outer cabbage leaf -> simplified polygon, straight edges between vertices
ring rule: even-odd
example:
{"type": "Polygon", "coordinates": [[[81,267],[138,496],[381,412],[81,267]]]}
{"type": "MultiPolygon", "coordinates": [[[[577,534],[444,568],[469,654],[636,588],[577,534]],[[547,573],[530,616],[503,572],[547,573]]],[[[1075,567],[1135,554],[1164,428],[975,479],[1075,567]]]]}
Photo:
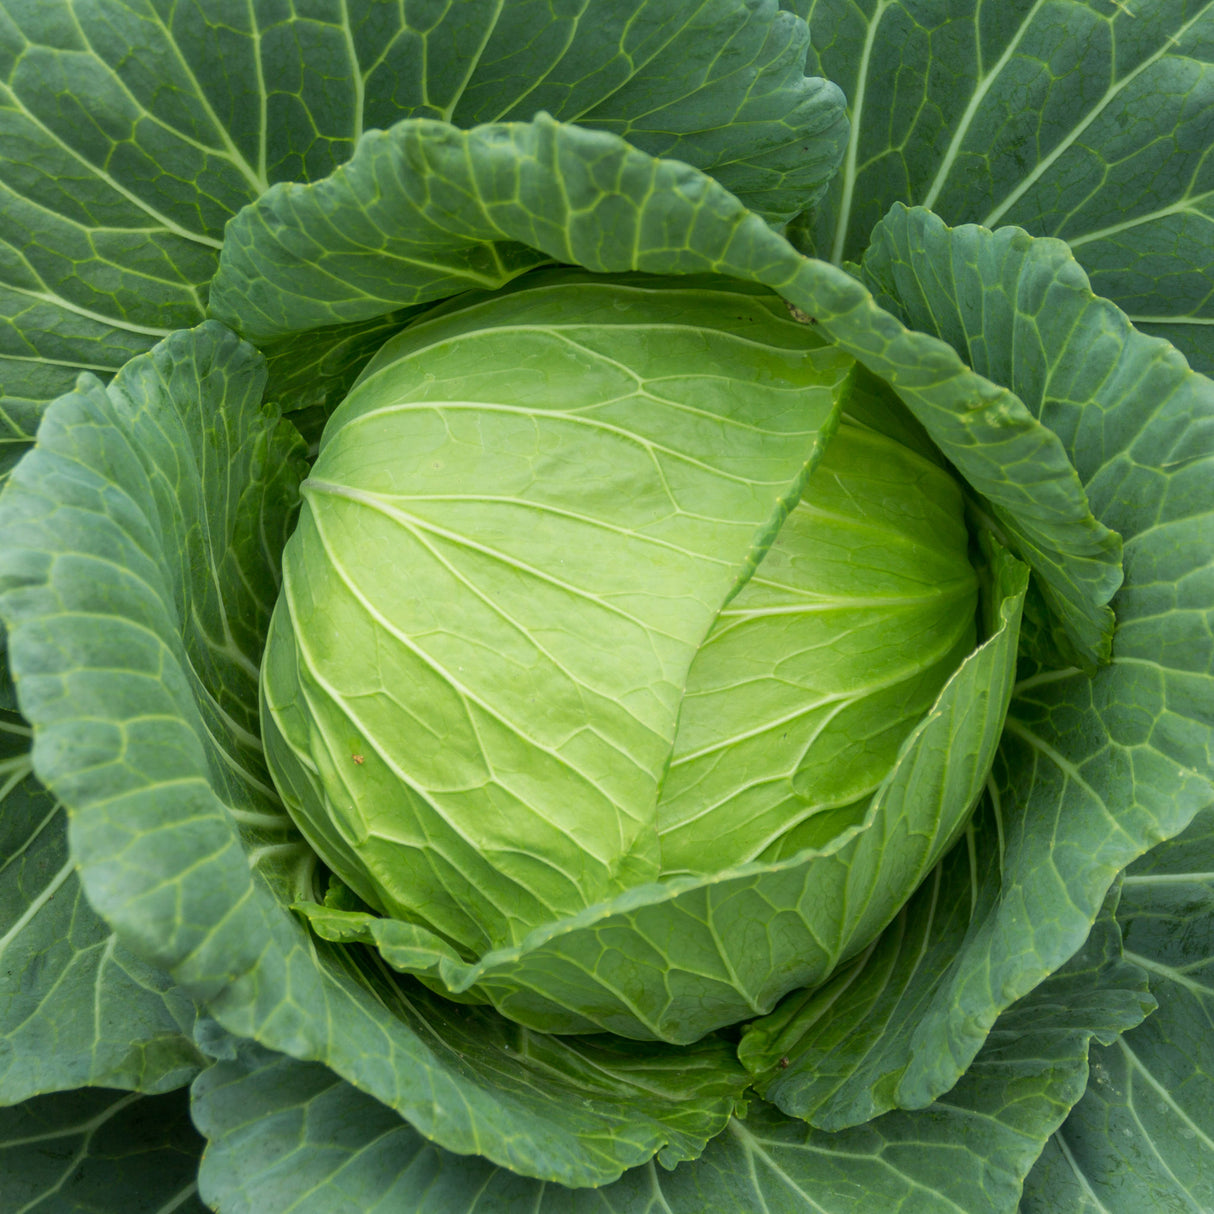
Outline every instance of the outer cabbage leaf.
{"type": "MultiPolygon", "coordinates": [[[[1151,390],[1152,366],[1164,357],[1165,345],[1137,334],[1116,306],[1093,297],[1082,272],[1061,241],[1033,239],[1017,228],[1001,228],[996,234],[973,226],[950,229],[929,211],[895,205],[874,231],[863,261],[863,278],[909,326],[947,341],[974,370],[1011,389],[1031,413],[1071,445],[1077,473],[1086,481],[1101,459],[1100,423],[1105,415],[1134,393],[1151,390]]],[[[1039,571],[1039,586],[1055,623],[1045,657],[1062,656],[1042,664],[1086,666],[1109,661],[1114,614],[1107,604],[1121,582],[1121,540],[1108,530],[1058,543],[1069,555],[1049,572],[1039,571]]],[[[994,507],[997,524],[1003,511],[994,507]]]]}
{"type": "Polygon", "coordinates": [[[712,1039],[680,1062],[672,1093],[646,1081],[656,1067],[643,1046],[609,1061],[595,1044],[542,1044],[520,1051],[493,1015],[464,1011],[388,976],[373,960],[317,943],[284,905],[310,890],[316,859],[294,830],[269,784],[256,731],[256,661],[278,587],[278,561],[295,512],[299,441],[290,427],[258,404],[266,369],[257,353],[214,322],[176,336],[126,367],[107,390],[91,377],[47,411],[36,448],[21,463],[1,505],[0,565],[14,674],[35,734],[34,762],[45,783],[70,806],[72,848],[87,895],[125,944],[168,973],[230,1032],[304,1057],[322,1059],[453,1150],[483,1154],[506,1166],[575,1184],[604,1183],[665,1148],[677,1159],[691,1155],[727,1121],[745,1077],[728,1046],[712,1039]]]}
{"type": "MultiPolygon", "coordinates": [[[[211,300],[216,315],[258,340],[341,320],[362,320],[448,294],[460,285],[500,285],[548,258],[602,272],[638,270],[657,274],[718,273],[771,286],[845,351],[893,387],[970,485],[998,509],[1005,537],[1067,608],[1069,616],[1107,623],[1104,606],[1116,583],[1117,539],[1092,516],[1078,478],[1056,434],[1034,419],[1014,392],[967,367],[947,344],[904,326],[851,277],[826,263],[807,260],[712,180],[682,164],[653,159],[609,135],[563,126],[542,115],[530,124],[493,124],[465,132],[437,122],[407,121],[364,138],[350,162],[315,186],[278,186],[232,223],[211,300]]],[[[1079,642],[1099,650],[1098,640],[1081,634],[1079,642]]]]}
{"type": "Polygon", "coordinates": [[[196,1011],[191,1001],[168,978],[125,949],[86,902],[67,848],[66,810],[33,775],[31,727],[18,713],[3,638],[0,632],[0,1105],[11,1105],[38,1094],[89,1085],[159,1092],[185,1084],[205,1061],[190,1039],[196,1011]]]}
{"type": "Polygon", "coordinates": [[[87,1088],[34,1098],[14,1108],[0,1108],[0,1201],[5,1209],[30,1214],[58,1214],[62,1211],[105,1214],[118,1210],[163,1210],[183,1214],[205,1214],[207,1208],[198,1196],[197,1172],[204,1143],[191,1122],[188,1102],[184,1091],[152,1096],[87,1088]]]}
{"type": "MultiPolygon", "coordinates": [[[[1197,704],[1180,672],[1209,671],[1204,641],[1210,596],[1187,574],[1202,557],[1200,525],[1189,522],[1202,498],[1202,480],[1191,478],[1177,436],[1201,439],[1210,414],[1201,380],[1182,375],[1156,426],[1143,430],[1142,399],[1128,403],[1122,445],[1134,441],[1135,464],[1126,470],[1126,498],[1102,482],[1099,509],[1114,526],[1124,521],[1131,537],[1149,531],[1152,542],[1126,546],[1129,577],[1121,598],[1126,620],[1114,664],[1092,684],[1070,674],[1021,686],[1022,729],[1007,753],[1001,807],[1010,849],[1031,879],[1010,884],[1000,925],[975,927],[972,948],[940,997],[941,1018],[926,1021],[899,1099],[924,1104],[955,1081],[957,1060],[971,1057],[1003,1005],[1035,981],[1078,946],[1115,871],[1152,842],[1177,831],[1210,795],[1197,704]],[[1152,593],[1153,565],[1167,588],[1184,582],[1184,601],[1161,627],[1152,593]],[[1157,695],[1159,729],[1142,733],[1145,721],[1122,707],[1149,692],[1157,695]],[[1092,788],[1092,772],[1108,762],[1103,741],[1119,739],[1108,783],[1092,788]],[[1097,718],[1104,721],[1097,744],[1067,723],[1097,718]],[[1063,837],[1079,839],[1076,846],[1043,851],[1046,842],[1063,837]],[[1120,682],[1131,669],[1132,695],[1120,695],[1120,682]],[[1067,909],[1056,921],[1044,908],[1061,904],[1067,909]],[[1025,714],[1043,704],[1036,721],[1025,714]]],[[[685,166],[666,166],[668,222],[653,225],[663,244],[651,250],[634,241],[635,228],[614,226],[584,249],[615,247],[624,268],[730,272],[778,286],[805,315],[894,386],[964,470],[965,444],[948,443],[945,420],[981,398],[997,413],[1010,407],[1010,394],[964,367],[951,348],[925,335],[911,334],[846,274],[801,258],[731,197],[685,166]]],[[[306,1054],[317,1020],[330,1024],[342,1051],[358,1045],[361,1061],[349,1066],[368,1087],[384,1082],[382,1069],[366,1062],[366,1040],[387,1017],[369,993],[348,1022],[320,994],[307,1006],[285,1005],[271,996],[258,1008],[256,982],[287,967],[276,962],[242,979],[228,1009],[237,1032],[271,1034],[289,1052],[306,1054]]],[[[187,959],[195,975],[214,975],[260,936],[228,911],[233,899],[216,898],[210,873],[195,886],[215,909],[200,931],[178,943],[213,942],[207,926],[220,920],[229,937],[187,959]]],[[[1024,410],[1015,423],[1032,450],[1050,451],[1057,440],[1024,410]]],[[[579,131],[575,139],[597,160],[610,137],[579,131]]],[[[1060,495],[1070,518],[1084,518],[1083,496],[1064,486],[1060,495]]],[[[638,213],[647,185],[636,200],[621,199],[612,217],[638,213]]],[[[454,1140],[471,1141],[465,1125],[443,1124],[454,1140]]],[[[435,1109],[432,1101],[414,1114],[430,1130],[435,1109]]],[[[319,956],[340,966],[340,952],[315,944],[319,956]]],[[[231,855],[232,870],[248,877],[244,859],[231,855]]],[[[1025,485],[1010,484],[1011,498],[1024,494],[1025,485]]],[[[35,552],[55,537],[39,536],[35,552]]],[[[998,481],[982,490],[997,497],[998,481]]],[[[540,122],[533,130],[559,131],[540,122]]]]}
{"type": "Polygon", "coordinates": [[[1190,0],[1011,0],[995,5],[947,0],[806,0],[795,7],[812,24],[816,69],[844,89],[854,130],[843,165],[803,233],[820,257],[857,260],[879,216],[895,201],[926,206],[950,223],[1015,224],[1038,236],[1057,236],[1070,244],[1098,294],[1116,300],[1136,326],[1172,341],[1203,373],[1213,372],[1214,168],[1209,155],[1214,59],[1214,11],[1190,0]]]}
{"type": "Polygon", "coordinates": [[[85,900],[67,847],[66,812],[33,775],[29,752],[32,732],[16,713],[0,711],[0,944],[0,1105],[14,1104],[36,1094],[89,1085],[159,1092],[186,1084],[204,1061],[190,1039],[195,1007],[170,979],[125,949],[85,900]]]}
{"type": "MultiPolygon", "coordinates": [[[[440,118],[462,126],[550,109],[564,119],[615,131],[653,152],[677,157],[718,174],[772,220],[787,217],[820,192],[838,162],[847,130],[838,89],[803,75],[809,31],[770,1],[708,0],[689,6],[660,0],[596,0],[592,22],[580,0],[480,0],[405,6],[383,0],[326,0],[305,6],[258,0],[44,0],[4,6],[0,20],[0,199],[6,221],[0,241],[0,472],[33,435],[41,403],[71,388],[80,370],[107,377],[174,329],[201,321],[226,221],[275,182],[321,178],[347,159],[363,131],[411,116],[440,118]]],[[[336,350],[349,347],[346,335],[334,335],[336,350]]]]}
{"type": "Polygon", "coordinates": [[[1160,1007],[1145,1023],[1116,1042],[1093,1051],[1088,1091],[1054,1137],[1026,1185],[1023,1214],[1132,1214],[1145,1208],[1199,1213],[1214,1206],[1214,1180],[1208,1167],[1214,1138],[1214,878],[1214,810],[1206,810],[1184,833],[1161,846],[1129,868],[1119,913],[1129,958],[1145,969],[1160,1007]]]}
{"type": "Polygon", "coordinates": [[[1107,1042],[1139,1021],[1152,1004],[1142,970],[1121,960],[1119,934],[1112,918],[1115,890],[1086,945],[1062,970],[1002,1017],[966,1079],[952,1092],[921,1113],[892,1113],[856,1130],[830,1134],[807,1128],[759,1102],[710,1144],[702,1159],[669,1172],[649,1164],[596,1191],[573,1190],[520,1177],[479,1161],[453,1157],[428,1143],[386,1109],[319,1067],[249,1048],[204,1074],[195,1084],[194,1116],[210,1140],[199,1181],[206,1198],[233,1214],[254,1214],[271,1201],[288,1202],[301,1214],[327,1214],[335,1208],[387,1214],[405,1202],[420,1214],[525,1209],[543,1214],[692,1214],[720,1210],[871,1214],[875,1200],[887,1208],[933,1214],[943,1209],[992,1214],[1011,1209],[1040,1146],[1083,1089],[1092,1038],[1107,1042]]]}
{"type": "MultiPolygon", "coordinates": [[[[1075,328],[1092,336],[1048,375],[1049,362],[1025,340],[1023,366],[1045,416],[1067,443],[1098,515],[1125,537],[1126,581],[1114,604],[1118,621],[1111,664],[1090,677],[1074,669],[1022,669],[970,857],[958,853],[943,865],[936,889],[922,890],[863,966],[804,1003],[800,1087],[786,1105],[827,1127],[856,1124],[893,1105],[919,1107],[955,1082],[1000,1010],[1058,967],[1085,931],[1088,909],[1129,861],[1178,830],[1211,801],[1210,711],[1214,675],[1211,492],[1214,445],[1214,387],[1166,344],[1135,332],[1111,304],[1093,298],[1081,273],[1054,241],[1030,241],[1014,232],[967,229],[972,254],[962,264],[1015,265],[1022,254],[1045,346],[1075,328]],[[1089,361],[1097,370],[1089,397],[1075,390],[1089,361]]],[[[992,283],[983,307],[993,324],[1012,309],[992,283]]],[[[935,309],[948,316],[946,292],[935,309]]]]}

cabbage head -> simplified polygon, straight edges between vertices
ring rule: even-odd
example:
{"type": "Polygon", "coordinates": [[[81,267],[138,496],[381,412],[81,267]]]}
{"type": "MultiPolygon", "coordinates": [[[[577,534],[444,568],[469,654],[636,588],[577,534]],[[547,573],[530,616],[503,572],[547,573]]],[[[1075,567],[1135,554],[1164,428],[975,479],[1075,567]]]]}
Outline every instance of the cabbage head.
{"type": "Polygon", "coordinates": [[[597,1029],[682,1042],[768,1009],[790,989],[815,984],[873,940],[966,822],[991,760],[990,746],[972,749],[964,780],[927,726],[936,718],[981,712],[993,739],[1006,711],[1013,637],[980,624],[978,569],[1007,562],[971,546],[962,486],[914,423],[774,292],[728,279],[596,275],[554,269],[523,277],[510,290],[462,295],[406,328],[382,348],[327,424],[289,543],[262,671],[262,717],[271,772],[297,825],[334,875],[324,904],[300,904],[323,936],[374,942],[388,961],[448,994],[490,1003],[525,1025],[562,1033],[597,1029]],[[973,677],[979,634],[998,633],[988,677],[973,677]]]}

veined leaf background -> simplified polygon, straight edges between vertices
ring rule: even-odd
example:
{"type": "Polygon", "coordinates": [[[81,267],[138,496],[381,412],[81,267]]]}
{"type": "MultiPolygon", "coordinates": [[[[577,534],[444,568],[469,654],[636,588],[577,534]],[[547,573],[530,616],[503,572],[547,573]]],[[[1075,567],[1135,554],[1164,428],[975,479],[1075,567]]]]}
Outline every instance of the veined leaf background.
{"type": "MultiPolygon", "coordinates": [[[[471,0],[402,5],[374,0],[0,0],[0,568],[0,606],[9,630],[0,718],[0,1207],[23,1211],[510,1211],[692,1214],[704,1210],[1090,1213],[1214,1209],[1214,755],[1214,247],[1214,4],[1206,0],[471,0]],[[851,409],[902,410],[974,487],[1001,537],[1032,569],[1008,719],[975,816],[885,929],[820,987],[792,993],[743,1031],[682,1046],[544,1033],[440,997],[364,949],[312,934],[287,906],[311,894],[316,860],[283,810],[261,757],[256,675],[300,481],[324,420],[384,341],[429,304],[465,289],[496,289],[553,260],[610,272],[723,273],[776,291],[850,360],[851,409]]],[[[526,954],[536,974],[584,964],[574,931],[526,954]]],[[[680,913],[729,915],[732,904],[688,887],[680,913]]],[[[994,749],[986,710],[945,724],[994,749]]],[[[632,930],[647,908],[621,904],[613,930],[632,930]]],[[[941,748],[925,728],[903,762],[941,748]]]]}

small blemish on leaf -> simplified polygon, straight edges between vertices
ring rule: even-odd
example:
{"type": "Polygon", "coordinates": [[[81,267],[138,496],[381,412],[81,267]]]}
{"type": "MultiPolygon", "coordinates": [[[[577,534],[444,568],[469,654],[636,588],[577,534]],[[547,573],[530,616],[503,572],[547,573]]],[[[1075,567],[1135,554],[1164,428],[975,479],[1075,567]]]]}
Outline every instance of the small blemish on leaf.
{"type": "Polygon", "coordinates": [[[354,754],[351,756],[355,764],[362,765],[365,761],[364,755],[359,754],[354,754]]]}
{"type": "Polygon", "coordinates": [[[787,300],[785,300],[786,307],[793,319],[800,323],[814,325],[818,323],[816,318],[810,315],[787,300]]]}
{"type": "Polygon", "coordinates": [[[790,1059],[786,1056],[780,1058],[778,1065],[780,1069],[787,1069],[790,1064],[790,1059]]]}

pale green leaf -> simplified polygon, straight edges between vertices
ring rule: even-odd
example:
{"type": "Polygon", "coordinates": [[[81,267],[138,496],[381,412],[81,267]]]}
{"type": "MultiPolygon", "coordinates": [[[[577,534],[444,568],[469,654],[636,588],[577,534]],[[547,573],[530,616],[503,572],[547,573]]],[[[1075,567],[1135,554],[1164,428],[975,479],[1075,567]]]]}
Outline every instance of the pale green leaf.
{"type": "Polygon", "coordinates": [[[523,1023],[564,1032],[602,1030],[687,1043],[713,1028],[767,1012],[788,990],[819,982],[878,933],[956,835],[977,796],[994,751],[1014,672],[1017,629],[1026,570],[1004,552],[990,611],[998,623],[990,640],[961,664],[928,713],[904,741],[888,775],[861,813],[829,820],[826,840],[786,858],[742,864],[703,876],[673,877],[659,884],[637,886],[616,898],[535,930],[516,947],[493,950],[469,965],[440,939],[411,923],[300,906],[327,939],[374,941],[392,964],[414,972],[431,972],[456,994],[471,989],[523,1023]],[[959,735],[967,740],[963,747],[948,744],[959,735]]]}
{"type": "Polygon", "coordinates": [[[661,875],[656,806],[690,665],[719,608],[759,561],[829,439],[850,360],[795,323],[775,294],[724,280],[620,280],[557,272],[528,279],[522,291],[464,298],[415,324],[382,349],[327,426],[317,460],[303,485],[301,518],[284,554],[284,591],[267,640],[262,690],[269,763],[296,819],[321,856],[369,903],[395,918],[428,924],[473,954],[518,944],[525,935],[661,875]],[[401,564],[409,568],[409,594],[400,591],[401,564]],[[425,850],[399,846],[414,837],[428,841],[425,850]]]}

